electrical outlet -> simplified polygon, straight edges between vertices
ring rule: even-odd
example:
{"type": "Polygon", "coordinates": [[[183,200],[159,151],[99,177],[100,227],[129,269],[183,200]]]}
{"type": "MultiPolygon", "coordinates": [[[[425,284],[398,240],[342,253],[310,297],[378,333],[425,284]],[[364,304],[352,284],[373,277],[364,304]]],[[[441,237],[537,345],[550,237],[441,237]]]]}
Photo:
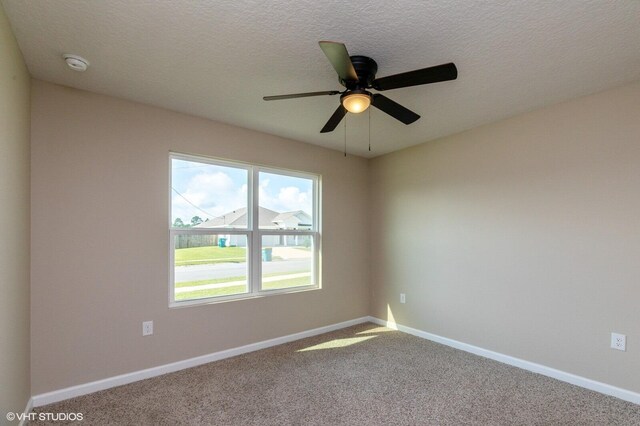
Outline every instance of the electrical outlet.
{"type": "Polygon", "coordinates": [[[400,303],[404,304],[405,302],[406,304],[406,295],[403,293],[401,293],[400,296],[400,303]]]}
{"type": "Polygon", "coordinates": [[[153,333],[153,321],[144,321],[142,324],[142,335],[145,336],[152,335],[153,333]]]}
{"type": "Polygon", "coordinates": [[[626,351],[626,335],[621,334],[617,333],[611,333],[611,348],[622,351],[626,351]]]}

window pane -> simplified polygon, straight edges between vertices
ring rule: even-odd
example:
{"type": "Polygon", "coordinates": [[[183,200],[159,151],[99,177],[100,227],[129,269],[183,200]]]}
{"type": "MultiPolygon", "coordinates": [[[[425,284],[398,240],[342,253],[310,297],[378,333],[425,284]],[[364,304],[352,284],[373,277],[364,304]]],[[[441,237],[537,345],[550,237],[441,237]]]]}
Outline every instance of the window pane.
{"type": "Polygon", "coordinates": [[[288,288],[311,285],[314,283],[312,275],[313,243],[313,237],[308,235],[262,235],[262,290],[268,290],[288,288]]]}
{"type": "Polygon", "coordinates": [[[210,228],[214,227],[247,229],[247,191],[248,173],[247,169],[216,165],[173,158],[172,165],[171,195],[172,194],[171,221],[173,228],[210,228]]]}
{"type": "Polygon", "coordinates": [[[295,177],[271,173],[259,172],[259,228],[264,229],[295,229],[308,230],[313,228],[313,179],[295,177]]]}
{"type": "Polygon", "coordinates": [[[184,234],[174,236],[174,292],[176,301],[181,301],[246,293],[248,292],[247,277],[247,240],[246,235],[226,235],[222,234],[210,235],[201,235],[184,234]]]}

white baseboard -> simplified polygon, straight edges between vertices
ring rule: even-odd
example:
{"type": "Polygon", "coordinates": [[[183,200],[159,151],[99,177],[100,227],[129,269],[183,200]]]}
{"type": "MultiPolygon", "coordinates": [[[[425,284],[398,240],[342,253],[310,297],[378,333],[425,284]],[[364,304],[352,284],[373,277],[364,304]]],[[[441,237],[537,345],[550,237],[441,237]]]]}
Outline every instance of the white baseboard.
{"type": "Polygon", "coordinates": [[[620,399],[640,405],[640,394],[632,391],[620,388],[604,383],[542,365],[461,342],[416,329],[392,322],[383,320],[373,317],[369,317],[369,321],[379,325],[394,329],[438,343],[442,344],[500,362],[562,381],[604,394],[616,397],[620,399]]]}
{"type": "Polygon", "coordinates": [[[193,358],[147,369],[116,376],[59,390],[33,396],[28,402],[24,412],[28,414],[33,408],[57,402],[145,379],[193,367],[215,361],[321,334],[362,323],[369,322],[394,329],[419,337],[523,369],[604,394],[612,396],[640,405],[640,393],[624,389],[535,363],[485,349],[392,322],[373,317],[362,317],[356,319],[272,339],[193,358]]]}
{"type": "MultiPolygon", "coordinates": [[[[305,338],[325,333],[370,321],[370,317],[362,317],[356,319],[280,337],[213,353],[176,362],[147,369],[116,376],[33,396],[29,403],[37,407],[110,388],[169,373],[193,367],[223,359],[259,350],[305,338]]],[[[28,406],[30,412],[32,407],[28,406]]]]}
{"type": "Polygon", "coordinates": [[[28,420],[28,414],[32,411],[33,407],[33,398],[29,398],[29,400],[28,400],[24,411],[24,415],[19,423],[19,426],[23,426],[25,425],[27,420],[28,420]]]}

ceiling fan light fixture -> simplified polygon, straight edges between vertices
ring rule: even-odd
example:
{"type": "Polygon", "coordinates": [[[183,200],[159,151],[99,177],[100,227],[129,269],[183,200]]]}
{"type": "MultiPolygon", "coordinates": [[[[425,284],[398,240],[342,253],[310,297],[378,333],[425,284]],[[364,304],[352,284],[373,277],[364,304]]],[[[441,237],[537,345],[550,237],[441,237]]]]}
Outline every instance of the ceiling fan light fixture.
{"type": "Polygon", "coordinates": [[[369,108],[372,99],[370,94],[367,91],[361,90],[356,91],[354,90],[342,96],[341,100],[342,104],[347,111],[353,113],[360,113],[365,111],[369,108]]]}
{"type": "Polygon", "coordinates": [[[366,89],[373,89],[378,92],[389,90],[423,85],[457,79],[458,73],[457,68],[454,63],[448,63],[401,73],[380,78],[376,78],[378,67],[376,61],[369,57],[357,55],[350,56],[343,42],[319,41],[320,47],[336,72],[340,83],[347,90],[341,91],[331,91],[298,93],[285,95],[267,96],[262,98],[267,101],[340,94],[340,104],[320,131],[320,133],[332,132],[345,117],[348,112],[356,114],[366,111],[371,105],[406,125],[413,123],[421,117],[419,115],[379,93],[372,94],[366,89]]]}

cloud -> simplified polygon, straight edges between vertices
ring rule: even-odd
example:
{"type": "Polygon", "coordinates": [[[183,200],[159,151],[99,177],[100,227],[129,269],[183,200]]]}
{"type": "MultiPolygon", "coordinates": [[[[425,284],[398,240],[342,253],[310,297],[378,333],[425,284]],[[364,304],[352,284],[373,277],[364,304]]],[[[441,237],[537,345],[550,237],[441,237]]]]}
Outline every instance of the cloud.
{"type": "Polygon", "coordinates": [[[310,188],[308,191],[301,191],[299,187],[293,186],[279,187],[277,195],[273,195],[269,187],[269,180],[265,179],[260,181],[259,192],[259,198],[261,206],[280,212],[303,210],[309,213],[312,213],[312,193],[310,188]]]}
{"type": "Polygon", "coordinates": [[[173,192],[172,197],[172,221],[179,217],[187,223],[194,216],[199,216],[204,220],[213,218],[242,207],[246,207],[247,201],[247,187],[246,183],[235,182],[229,175],[221,171],[199,173],[190,178],[181,190],[179,195],[173,192]]]}
{"type": "MultiPolygon", "coordinates": [[[[180,175],[174,175],[174,185],[179,194],[172,192],[172,223],[178,216],[186,223],[190,223],[192,216],[198,216],[204,220],[220,216],[231,211],[247,206],[247,196],[248,192],[246,178],[241,174],[230,174],[220,169],[207,171],[200,169],[194,174],[194,170],[188,168],[180,175]]],[[[311,215],[313,196],[312,190],[306,181],[296,185],[299,179],[282,176],[277,176],[272,179],[266,177],[260,178],[258,186],[260,205],[269,209],[280,212],[303,210],[311,215]]]]}
{"type": "Polygon", "coordinates": [[[293,211],[294,210],[305,210],[310,211],[311,205],[311,194],[305,192],[301,192],[298,187],[289,186],[287,187],[281,188],[278,194],[278,200],[279,204],[287,210],[293,211]]]}
{"type": "Polygon", "coordinates": [[[223,172],[219,171],[214,173],[201,173],[196,175],[190,180],[189,185],[190,188],[206,188],[208,192],[217,193],[221,193],[229,191],[234,187],[234,183],[230,176],[223,172]]]}

